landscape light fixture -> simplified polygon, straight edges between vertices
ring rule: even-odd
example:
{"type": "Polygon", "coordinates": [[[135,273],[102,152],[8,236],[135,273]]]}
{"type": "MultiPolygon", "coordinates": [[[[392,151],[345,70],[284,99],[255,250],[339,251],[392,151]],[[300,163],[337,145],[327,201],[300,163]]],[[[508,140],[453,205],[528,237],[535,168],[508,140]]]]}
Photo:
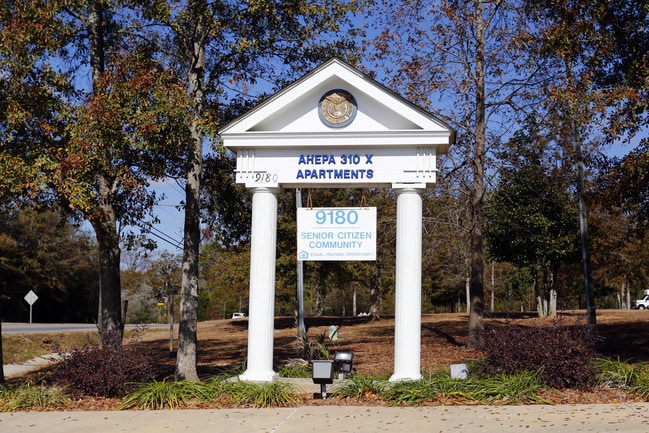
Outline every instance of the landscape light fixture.
{"type": "Polygon", "coordinates": [[[353,351],[336,351],[334,357],[334,367],[339,376],[339,379],[344,379],[345,376],[352,373],[353,355],[353,351]]]}
{"type": "Polygon", "coordinates": [[[334,376],[334,361],[330,360],[312,360],[312,379],[314,384],[320,384],[320,395],[322,399],[326,399],[327,396],[326,387],[327,384],[332,384],[334,376]]]}

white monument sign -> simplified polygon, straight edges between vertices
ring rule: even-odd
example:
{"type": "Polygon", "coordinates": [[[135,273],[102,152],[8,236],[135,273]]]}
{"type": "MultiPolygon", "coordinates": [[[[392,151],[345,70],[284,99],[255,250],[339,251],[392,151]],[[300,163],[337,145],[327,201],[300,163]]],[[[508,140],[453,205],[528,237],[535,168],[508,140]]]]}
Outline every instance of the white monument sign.
{"type": "Polygon", "coordinates": [[[298,260],[309,261],[357,261],[376,260],[376,207],[367,208],[297,208],[297,248],[298,260]]]}
{"type": "MultiPolygon", "coordinates": [[[[273,369],[273,343],[278,195],[286,188],[392,188],[396,199],[395,352],[393,381],[420,379],[422,224],[422,193],[436,182],[438,154],[444,154],[455,139],[455,131],[443,122],[339,59],[331,59],[219,130],[224,146],[237,154],[236,181],[252,190],[252,208],[249,323],[247,369],[239,378],[249,381],[271,381],[279,377],[273,369]]],[[[375,259],[376,209],[365,211],[344,208],[301,210],[299,218],[299,253],[305,260],[338,258],[342,260],[375,259]]]]}

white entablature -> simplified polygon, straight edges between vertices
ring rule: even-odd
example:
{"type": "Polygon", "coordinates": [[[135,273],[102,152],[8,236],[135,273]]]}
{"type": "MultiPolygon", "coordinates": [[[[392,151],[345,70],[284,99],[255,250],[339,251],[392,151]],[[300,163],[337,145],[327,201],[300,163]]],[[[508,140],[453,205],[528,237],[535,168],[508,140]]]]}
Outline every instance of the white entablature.
{"type": "Polygon", "coordinates": [[[436,182],[437,155],[446,152],[455,135],[454,131],[441,121],[340,60],[332,59],[224,127],[220,132],[225,146],[237,154],[236,181],[250,187],[350,187],[412,185],[430,185],[436,182]]]}

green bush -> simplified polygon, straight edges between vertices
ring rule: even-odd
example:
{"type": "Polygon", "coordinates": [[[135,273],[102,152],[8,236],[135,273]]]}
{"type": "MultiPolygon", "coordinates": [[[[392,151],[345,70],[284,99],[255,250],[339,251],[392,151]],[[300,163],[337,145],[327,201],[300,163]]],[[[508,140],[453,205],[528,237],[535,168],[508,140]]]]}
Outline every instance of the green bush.
{"type": "Polygon", "coordinates": [[[160,409],[167,408],[174,409],[186,406],[188,401],[194,399],[198,401],[207,402],[221,401],[225,404],[260,407],[280,407],[295,406],[298,402],[297,397],[298,391],[293,385],[285,382],[277,381],[262,384],[247,382],[221,376],[211,378],[205,382],[157,381],[145,384],[125,397],[119,409],[137,408],[142,409],[160,409]]]}
{"type": "Polygon", "coordinates": [[[513,374],[503,374],[490,378],[478,381],[471,392],[467,392],[467,396],[474,400],[484,403],[511,404],[544,403],[548,403],[540,394],[545,388],[539,372],[528,372],[530,371],[513,374]]]}

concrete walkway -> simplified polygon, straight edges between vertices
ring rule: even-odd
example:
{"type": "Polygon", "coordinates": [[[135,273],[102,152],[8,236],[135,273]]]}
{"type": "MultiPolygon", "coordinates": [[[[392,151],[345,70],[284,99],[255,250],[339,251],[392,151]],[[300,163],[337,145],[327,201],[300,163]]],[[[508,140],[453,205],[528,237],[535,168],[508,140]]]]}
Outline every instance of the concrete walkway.
{"type": "Polygon", "coordinates": [[[8,379],[22,376],[30,372],[37,371],[47,367],[58,360],[59,355],[53,352],[52,354],[46,355],[29,360],[23,363],[9,364],[4,364],[3,368],[5,379],[8,379]]]}
{"type": "Polygon", "coordinates": [[[565,432],[612,432],[649,433],[648,402],[611,405],[566,405],[554,406],[542,405],[520,406],[445,406],[414,408],[334,406],[317,406],[293,408],[256,409],[186,410],[99,412],[32,412],[0,413],[0,432],[5,433],[102,433],[129,432],[148,433],[173,432],[212,433],[298,433],[315,432],[332,433],[355,432],[419,432],[542,433],[565,432]]]}

